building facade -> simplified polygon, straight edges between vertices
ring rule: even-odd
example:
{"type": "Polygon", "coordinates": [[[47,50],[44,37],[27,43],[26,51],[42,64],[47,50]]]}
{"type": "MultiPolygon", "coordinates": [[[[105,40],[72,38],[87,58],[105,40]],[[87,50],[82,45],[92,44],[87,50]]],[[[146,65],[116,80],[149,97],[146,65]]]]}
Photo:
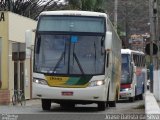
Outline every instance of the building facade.
{"type": "Polygon", "coordinates": [[[130,49],[139,51],[143,51],[144,53],[145,41],[143,35],[140,35],[135,34],[131,35],[131,37],[129,41],[130,45],[130,49]]]}
{"type": "MultiPolygon", "coordinates": [[[[9,104],[11,100],[14,90],[20,89],[24,91],[26,99],[31,99],[32,81],[31,83],[32,77],[32,59],[29,57],[26,58],[25,55],[26,48],[25,45],[25,31],[29,29],[35,29],[36,27],[37,22],[33,20],[16,14],[11,12],[4,11],[0,11],[0,104],[9,104]]],[[[32,41],[32,46],[34,42],[35,41],[32,41]]]]}

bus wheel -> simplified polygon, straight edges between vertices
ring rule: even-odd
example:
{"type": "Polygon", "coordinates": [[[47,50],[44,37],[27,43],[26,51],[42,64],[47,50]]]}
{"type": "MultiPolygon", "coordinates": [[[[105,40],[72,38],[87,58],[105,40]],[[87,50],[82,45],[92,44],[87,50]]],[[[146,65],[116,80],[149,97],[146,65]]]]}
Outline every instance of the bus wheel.
{"type": "Polygon", "coordinates": [[[116,107],[116,101],[109,101],[108,103],[109,107],[116,107]]]}
{"type": "Polygon", "coordinates": [[[51,106],[51,100],[45,99],[43,99],[41,100],[42,104],[42,109],[45,110],[50,110],[51,106]]]}
{"type": "Polygon", "coordinates": [[[99,102],[98,105],[98,110],[103,111],[106,109],[106,102],[99,102]]]}
{"type": "Polygon", "coordinates": [[[135,98],[136,97],[130,97],[129,100],[130,102],[134,102],[135,98]]]}
{"type": "Polygon", "coordinates": [[[138,96],[140,100],[143,100],[143,94],[141,94],[138,96]]]}

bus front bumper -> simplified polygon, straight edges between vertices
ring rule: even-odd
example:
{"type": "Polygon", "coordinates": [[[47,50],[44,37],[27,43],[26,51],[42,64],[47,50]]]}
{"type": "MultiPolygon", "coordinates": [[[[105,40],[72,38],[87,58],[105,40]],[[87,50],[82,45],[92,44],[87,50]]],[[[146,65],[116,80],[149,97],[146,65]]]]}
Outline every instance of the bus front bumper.
{"type": "Polygon", "coordinates": [[[107,92],[104,85],[100,86],[89,87],[83,88],[67,88],[55,87],[51,87],[47,85],[43,85],[35,83],[33,83],[33,87],[32,92],[33,98],[49,99],[54,100],[73,100],[77,101],[75,100],[94,101],[106,101],[106,97],[107,93],[106,95],[107,92]]]}
{"type": "Polygon", "coordinates": [[[120,91],[120,99],[122,99],[125,98],[123,99],[133,97],[132,92],[132,90],[127,90],[123,91],[120,91]]]}

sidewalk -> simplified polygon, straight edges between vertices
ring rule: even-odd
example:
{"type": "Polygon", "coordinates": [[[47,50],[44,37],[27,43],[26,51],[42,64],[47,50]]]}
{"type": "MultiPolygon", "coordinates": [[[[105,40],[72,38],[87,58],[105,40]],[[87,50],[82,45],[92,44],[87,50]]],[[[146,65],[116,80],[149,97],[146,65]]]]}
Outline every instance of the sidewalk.
{"type": "MultiPolygon", "coordinates": [[[[30,100],[26,100],[26,102],[25,106],[27,106],[40,105],[41,107],[41,100],[39,99],[28,99],[30,100]]],[[[9,105],[0,105],[1,106],[13,106],[12,102],[11,101],[9,105]]],[[[21,106],[20,103],[17,105],[15,106],[21,106]]]]}
{"type": "Polygon", "coordinates": [[[39,99],[29,99],[31,100],[26,100],[26,106],[39,105],[41,105],[41,100],[39,99]]]}
{"type": "Polygon", "coordinates": [[[160,101],[157,101],[157,102],[160,108],[160,101]]]}
{"type": "Polygon", "coordinates": [[[145,96],[145,113],[146,115],[155,114],[160,114],[160,107],[159,106],[160,104],[158,104],[153,94],[154,93],[149,92],[151,91],[146,91],[145,96]]]}

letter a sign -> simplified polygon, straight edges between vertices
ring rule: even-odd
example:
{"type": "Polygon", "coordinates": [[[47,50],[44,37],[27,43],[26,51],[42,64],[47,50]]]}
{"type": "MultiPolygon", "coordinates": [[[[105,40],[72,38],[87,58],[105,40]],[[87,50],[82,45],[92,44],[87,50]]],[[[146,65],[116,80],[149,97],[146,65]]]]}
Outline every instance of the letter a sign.
{"type": "Polygon", "coordinates": [[[0,15],[0,22],[2,21],[6,21],[5,20],[4,12],[1,12],[0,15]]]}

